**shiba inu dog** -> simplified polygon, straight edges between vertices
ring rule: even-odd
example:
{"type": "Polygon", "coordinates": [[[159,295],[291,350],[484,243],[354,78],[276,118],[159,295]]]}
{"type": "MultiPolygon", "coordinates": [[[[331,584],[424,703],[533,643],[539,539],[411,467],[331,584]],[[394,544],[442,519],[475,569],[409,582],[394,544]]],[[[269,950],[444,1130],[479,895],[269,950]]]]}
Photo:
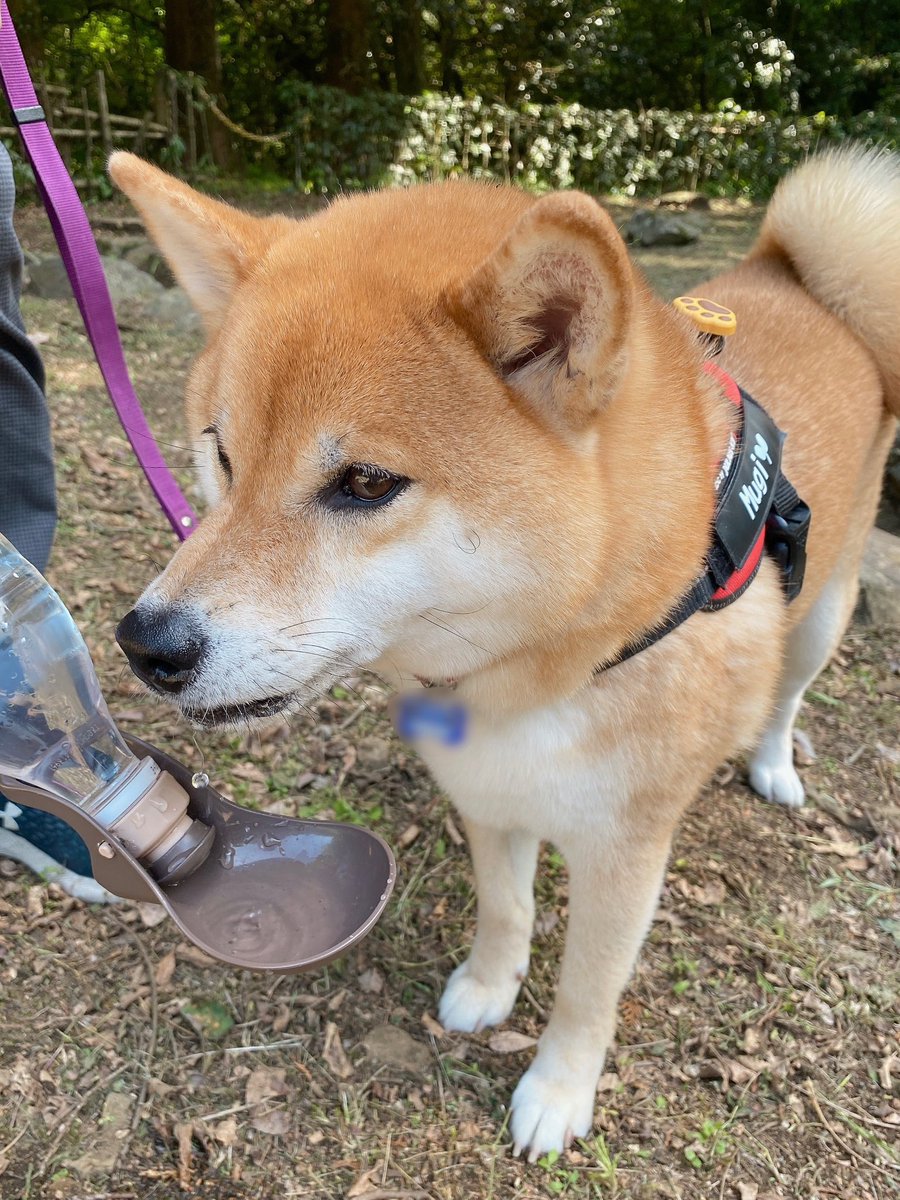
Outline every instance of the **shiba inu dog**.
{"type": "MultiPolygon", "coordinates": [[[[187,383],[188,414],[211,511],[122,623],[118,637],[136,672],[198,725],[242,725],[292,710],[361,665],[404,688],[443,683],[468,715],[464,738],[423,740],[422,754],[464,818],[478,890],[478,926],[469,958],[450,976],[439,1009],[447,1029],[476,1031],[508,1017],[528,966],[538,842],[548,838],[565,854],[570,872],[569,927],[556,1002],[534,1060],[512,1095],[511,1138],[532,1159],[587,1133],[618,1002],[655,909],[675,824],[720,761],[749,747],[751,785],[768,800],[799,806],[804,792],[792,761],[792,726],[805,689],[831,655],[853,610],[860,561],[900,403],[900,176],[897,158],[852,148],[812,159],[781,183],[748,259],[702,289],[740,316],[721,361],[785,431],[784,471],[812,511],[805,586],[788,605],[777,562],[764,554],[755,579],[729,607],[698,613],[623,662],[620,654],[659,627],[704,571],[716,505],[714,482],[739,419],[689,322],[651,293],[602,207],[582,193],[529,196],[511,188],[459,181],[343,198],[306,220],[258,219],[202,196],[128,153],[115,153],[109,166],[200,311],[209,337],[187,383]]],[[[767,440],[756,458],[763,469],[742,504],[757,509],[772,463],[767,440]]]]}

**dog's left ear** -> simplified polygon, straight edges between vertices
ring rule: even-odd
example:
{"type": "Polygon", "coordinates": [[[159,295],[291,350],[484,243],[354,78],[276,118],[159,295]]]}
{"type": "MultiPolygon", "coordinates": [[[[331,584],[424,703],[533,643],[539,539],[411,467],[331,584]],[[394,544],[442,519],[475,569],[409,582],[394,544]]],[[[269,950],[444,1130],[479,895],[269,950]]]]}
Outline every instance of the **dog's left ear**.
{"type": "Polygon", "coordinates": [[[581,193],[558,193],[542,198],[526,211],[501,245],[449,299],[452,315],[473,339],[504,381],[527,401],[540,416],[562,431],[583,429],[614,395],[623,376],[634,301],[634,281],[627,251],[611,219],[595,201],[581,193]]]}
{"type": "Polygon", "coordinates": [[[138,210],[149,232],[202,318],[208,333],[215,333],[221,326],[240,283],[249,276],[274,240],[285,231],[286,220],[280,217],[257,218],[201,194],[186,184],[130,153],[119,151],[111,156],[108,166],[111,178],[126,194],[138,210]]]}

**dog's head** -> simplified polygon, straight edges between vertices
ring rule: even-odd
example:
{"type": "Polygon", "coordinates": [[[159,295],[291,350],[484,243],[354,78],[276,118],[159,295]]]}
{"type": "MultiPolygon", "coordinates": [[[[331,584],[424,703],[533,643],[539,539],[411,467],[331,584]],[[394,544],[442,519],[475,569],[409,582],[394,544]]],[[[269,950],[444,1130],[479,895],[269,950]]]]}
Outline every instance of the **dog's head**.
{"type": "Polygon", "coordinates": [[[295,708],[358,666],[372,668],[393,679],[467,677],[534,648],[561,646],[576,626],[602,631],[618,644],[666,610],[702,559],[711,506],[709,477],[719,433],[688,336],[636,278],[623,245],[605,211],[585,195],[561,193],[536,200],[512,189],[458,182],[342,199],[307,219],[254,218],[202,196],[130,154],[111,159],[111,176],[132,200],[204,320],[208,339],[188,382],[188,419],[210,512],[120,626],[118,637],[137,673],[201,724],[239,723],[295,708]],[[688,522],[673,517],[668,487],[694,510],[688,522]],[[640,588],[624,576],[643,571],[640,588]]]}

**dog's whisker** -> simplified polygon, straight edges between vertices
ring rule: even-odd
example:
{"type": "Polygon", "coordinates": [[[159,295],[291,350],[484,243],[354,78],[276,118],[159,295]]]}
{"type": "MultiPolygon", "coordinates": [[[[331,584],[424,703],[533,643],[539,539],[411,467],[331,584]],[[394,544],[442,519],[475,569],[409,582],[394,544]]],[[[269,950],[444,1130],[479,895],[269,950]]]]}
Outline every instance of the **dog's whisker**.
{"type": "Polygon", "coordinates": [[[432,606],[426,611],[447,615],[453,615],[466,616],[475,615],[484,611],[492,604],[494,603],[494,599],[488,599],[485,603],[476,609],[468,610],[442,610],[432,606]]]}
{"type": "Polygon", "coordinates": [[[418,613],[419,618],[441,630],[456,637],[486,654],[490,654],[487,648],[478,644],[471,639],[447,626],[426,616],[425,613],[418,613]]]}

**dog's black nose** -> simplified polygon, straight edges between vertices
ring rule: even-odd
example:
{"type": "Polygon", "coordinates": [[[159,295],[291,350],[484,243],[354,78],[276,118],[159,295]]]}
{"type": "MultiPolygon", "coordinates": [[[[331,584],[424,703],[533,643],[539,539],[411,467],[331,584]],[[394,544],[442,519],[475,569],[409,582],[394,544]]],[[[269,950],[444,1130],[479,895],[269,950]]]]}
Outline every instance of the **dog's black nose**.
{"type": "Polygon", "coordinates": [[[180,692],[193,677],[202,659],[206,646],[206,640],[196,615],[175,607],[150,609],[144,612],[136,608],[125,616],[116,630],[116,640],[124,651],[135,674],[154,689],[172,694],[180,692]]]}

